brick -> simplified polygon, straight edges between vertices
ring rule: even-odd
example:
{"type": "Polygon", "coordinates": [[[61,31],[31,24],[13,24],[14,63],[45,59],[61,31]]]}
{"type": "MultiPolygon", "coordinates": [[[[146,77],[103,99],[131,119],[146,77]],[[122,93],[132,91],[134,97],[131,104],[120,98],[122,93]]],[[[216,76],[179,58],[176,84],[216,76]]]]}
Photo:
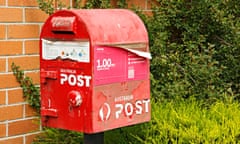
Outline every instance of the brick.
{"type": "Polygon", "coordinates": [[[0,39],[4,39],[6,36],[6,26],[4,25],[0,25],[0,39]]]}
{"type": "Polygon", "coordinates": [[[158,2],[155,0],[154,1],[148,0],[147,3],[147,8],[148,10],[152,10],[152,7],[155,6],[160,6],[159,2],[158,2]]]}
{"type": "Polygon", "coordinates": [[[69,7],[70,5],[70,1],[72,0],[63,0],[61,1],[62,3],[65,7],[69,7]]]}
{"type": "Polygon", "coordinates": [[[57,1],[53,2],[53,5],[54,9],[57,9],[57,6],[60,5],[61,5],[65,8],[71,7],[70,3],[71,5],[70,1],[74,1],[72,0],[60,0],[62,1],[57,1]]]}
{"type": "Polygon", "coordinates": [[[38,114],[30,105],[26,104],[25,107],[25,117],[28,117],[37,116],[38,114]]]}
{"type": "Polygon", "coordinates": [[[39,54],[39,40],[28,40],[30,41],[25,41],[25,54],[39,54]]]}
{"type": "Polygon", "coordinates": [[[26,73],[26,77],[27,76],[31,78],[34,84],[40,84],[40,75],[39,71],[37,72],[30,72],[26,73]]]}
{"type": "Polygon", "coordinates": [[[40,29],[39,25],[35,24],[29,24],[27,25],[22,24],[18,25],[9,25],[8,28],[8,37],[9,39],[14,38],[18,39],[19,38],[39,38],[40,29]]]}
{"type": "Polygon", "coordinates": [[[144,10],[142,11],[144,15],[151,17],[153,16],[153,14],[151,10],[144,10]]]}
{"type": "Polygon", "coordinates": [[[0,5],[2,5],[0,6],[5,5],[5,0],[0,0],[0,5]]]}
{"type": "Polygon", "coordinates": [[[15,55],[22,54],[22,42],[20,41],[0,41],[0,56],[5,55],[5,56],[8,55],[15,55]]]}
{"type": "Polygon", "coordinates": [[[23,142],[23,137],[18,137],[16,138],[11,138],[4,140],[0,140],[0,144],[23,144],[24,140],[23,142]]]}
{"type": "Polygon", "coordinates": [[[142,9],[146,9],[147,7],[147,0],[129,0],[128,2],[127,0],[128,6],[129,8],[130,6],[130,8],[134,6],[135,7],[142,9]]]}
{"type": "Polygon", "coordinates": [[[118,6],[117,5],[118,1],[114,0],[110,0],[111,7],[112,5],[114,8],[118,6]]]}
{"type": "MultiPolygon", "coordinates": [[[[6,72],[6,59],[5,58],[0,58],[0,72],[6,72]]],[[[1,51],[1,50],[0,50],[1,51]]],[[[0,52],[1,53],[1,52],[0,52]]]]}
{"type": "Polygon", "coordinates": [[[22,9],[18,8],[1,8],[0,15],[1,15],[0,20],[2,22],[22,22],[23,18],[23,17],[22,13],[23,15],[22,9]]]}
{"type": "Polygon", "coordinates": [[[10,71],[12,63],[14,63],[18,66],[20,66],[20,69],[23,70],[28,70],[39,69],[39,56],[24,56],[22,57],[9,58],[8,61],[8,66],[9,66],[8,68],[10,71]]]}
{"type": "Polygon", "coordinates": [[[0,138],[3,137],[7,136],[6,135],[6,124],[0,124],[0,138]]]}
{"type": "Polygon", "coordinates": [[[1,79],[0,84],[0,88],[6,88],[19,87],[19,84],[16,80],[15,76],[12,74],[0,74],[0,81],[1,79]]]}
{"type": "Polygon", "coordinates": [[[12,104],[21,103],[25,101],[25,99],[23,97],[23,93],[22,89],[16,89],[12,90],[8,90],[8,104],[12,104]]]}
{"type": "Polygon", "coordinates": [[[80,5],[82,7],[86,4],[87,0],[81,0],[81,2],[80,0],[78,4],[76,4],[76,1],[73,1],[73,6],[77,5],[80,5]],[[79,3],[80,3],[81,4],[79,4],[79,3]]]}
{"type": "Polygon", "coordinates": [[[6,92],[4,91],[0,91],[0,105],[2,105],[6,104],[6,92]]]}
{"type": "Polygon", "coordinates": [[[45,22],[45,21],[48,17],[48,15],[44,12],[39,9],[35,8],[26,8],[25,11],[26,22],[45,22]]]}
{"type": "Polygon", "coordinates": [[[39,124],[39,120],[37,119],[27,119],[29,120],[24,120],[13,122],[8,124],[8,135],[11,136],[22,134],[30,133],[31,132],[35,132],[39,130],[40,129],[39,124]]]}
{"type": "Polygon", "coordinates": [[[11,120],[21,118],[23,117],[23,105],[17,105],[15,106],[8,106],[0,107],[0,112],[1,118],[0,116],[0,121],[11,120]]]}
{"type": "Polygon", "coordinates": [[[8,0],[8,6],[28,6],[37,7],[38,5],[37,0],[8,0]]]}
{"type": "Polygon", "coordinates": [[[32,144],[32,143],[36,137],[40,135],[41,134],[31,134],[33,135],[28,135],[24,138],[26,138],[26,144],[32,144]]]}

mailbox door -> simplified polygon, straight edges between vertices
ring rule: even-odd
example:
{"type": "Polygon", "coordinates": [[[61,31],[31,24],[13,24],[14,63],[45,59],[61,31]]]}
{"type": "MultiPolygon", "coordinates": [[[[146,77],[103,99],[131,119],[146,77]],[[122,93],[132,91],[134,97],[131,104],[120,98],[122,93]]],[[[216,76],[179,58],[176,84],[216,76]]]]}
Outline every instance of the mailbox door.
{"type": "Polygon", "coordinates": [[[92,79],[91,65],[90,54],[89,42],[75,41],[76,42],[62,41],[56,41],[42,40],[42,46],[41,75],[41,106],[42,124],[46,126],[65,129],[79,131],[84,131],[91,128],[90,123],[91,116],[89,111],[91,111],[92,79]]]}

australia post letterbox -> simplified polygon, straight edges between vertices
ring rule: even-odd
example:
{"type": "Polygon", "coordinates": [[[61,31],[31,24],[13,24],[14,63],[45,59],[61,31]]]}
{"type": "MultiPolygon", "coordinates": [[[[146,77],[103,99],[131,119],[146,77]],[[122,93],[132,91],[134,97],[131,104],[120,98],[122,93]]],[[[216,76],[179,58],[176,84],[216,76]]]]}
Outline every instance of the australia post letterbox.
{"type": "Polygon", "coordinates": [[[40,37],[40,76],[42,125],[44,126],[72,130],[87,133],[95,133],[126,126],[132,125],[149,121],[151,109],[150,104],[149,60],[151,57],[149,51],[147,31],[143,23],[137,15],[128,10],[108,9],[109,10],[98,9],[94,10],[62,10],[55,13],[49,17],[43,26],[40,37]]]}

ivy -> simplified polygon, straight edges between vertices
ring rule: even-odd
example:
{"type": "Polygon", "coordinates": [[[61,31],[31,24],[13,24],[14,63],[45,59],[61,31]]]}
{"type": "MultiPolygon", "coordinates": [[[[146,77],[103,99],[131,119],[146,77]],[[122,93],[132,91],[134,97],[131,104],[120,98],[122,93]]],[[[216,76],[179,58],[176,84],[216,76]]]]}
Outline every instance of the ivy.
{"type": "Polygon", "coordinates": [[[47,14],[51,15],[52,14],[53,14],[56,8],[61,9],[66,6],[65,5],[61,0],[46,0],[48,1],[44,0],[37,0],[39,8],[47,14]]]}
{"type": "MultiPolygon", "coordinates": [[[[74,0],[72,8],[80,9],[84,8],[84,9],[101,8],[103,9],[116,7],[117,8],[127,8],[128,4],[127,4],[126,0],[120,0],[116,1],[116,6],[113,6],[111,2],[111,0],[89,0],[83,4],[81,4],[85,1],[81,0],[74,0]]],[[[66,7],[62,0],[37,0],[38,4],[40,9],[45,12],[45,13],[50,15],[53,14],[56,9],[60,9],[60,10],[64,7],[66,7]]],[[[70,8],[72,7],[67,7],[70,8]]]]}
{"type": "Polygon", "coordinates": [[[85,8],[89,8],[87,9],[94,8],[104,8],[102,9],[106,8],[110,8],[111,7],[110,0],[88,0],[85,5],[85,8]]]}
{"type": "Polygon", "coordinates": [[[73,8],[79,9],[83,8],[82,4],[82,0],[75,0],[75,2],[73,4],[73,8]]]}
{"type": "Polygon", "coordinates": [[[120,8],[127,8],[128,4],[127,4],[126,0],[119,0],[117,3],[117,7],[120,8]]]}
{"type": "Polygon", "coordinates": [[[19,83],[23,91],[23,95],[26,100],[31,107],[35,109],[39,114],[40,111],[40,98],[39,87],[35,86],[31,78],[27,76],[24,75],[24,71],[19,68],[21,67],[14,65],[16,64],[12,63],[11,68],[15,77],[16,77],[17,82],[19,83]]]}

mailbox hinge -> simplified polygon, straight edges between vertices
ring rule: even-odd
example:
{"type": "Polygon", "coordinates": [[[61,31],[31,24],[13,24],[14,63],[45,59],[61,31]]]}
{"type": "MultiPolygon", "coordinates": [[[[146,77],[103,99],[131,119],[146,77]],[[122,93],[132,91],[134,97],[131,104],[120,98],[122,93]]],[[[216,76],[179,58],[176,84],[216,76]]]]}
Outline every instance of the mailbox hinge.
{"type": "Polygon", "coordinates": [[[50,108],[48,109],[42,108],[41,111],[41,115],[44,116],[57,117],[58,117],[57,110],[57,109],[50,108]]]}
{"type": "Polygon", "coordinates": [[[40,73],[40,79],[41,83],[46,83],[46,79],[48,78],[49,79],[55,79],[53,80],[57,79],[57,71],[49,71],[41,70],[40,73]]]}

